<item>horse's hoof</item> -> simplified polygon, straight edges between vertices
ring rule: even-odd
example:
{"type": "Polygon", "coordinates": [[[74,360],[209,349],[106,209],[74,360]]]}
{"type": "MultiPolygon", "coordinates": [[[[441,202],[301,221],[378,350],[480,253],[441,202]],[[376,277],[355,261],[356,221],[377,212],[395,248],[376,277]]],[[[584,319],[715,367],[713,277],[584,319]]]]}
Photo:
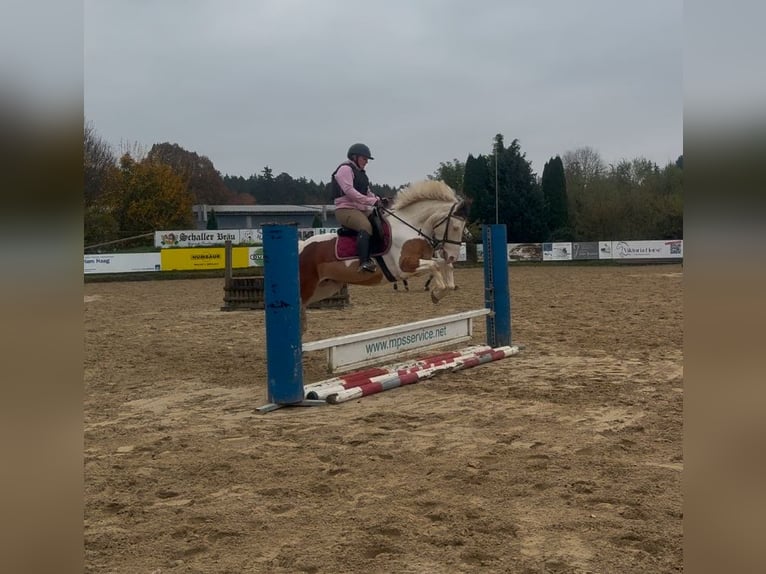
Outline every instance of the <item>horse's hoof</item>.
{"type": "Polygon", "coordinates": [[[440,300],[432,290],[431,295],[431,299],[434,304],[438,304],[440,300]]]}

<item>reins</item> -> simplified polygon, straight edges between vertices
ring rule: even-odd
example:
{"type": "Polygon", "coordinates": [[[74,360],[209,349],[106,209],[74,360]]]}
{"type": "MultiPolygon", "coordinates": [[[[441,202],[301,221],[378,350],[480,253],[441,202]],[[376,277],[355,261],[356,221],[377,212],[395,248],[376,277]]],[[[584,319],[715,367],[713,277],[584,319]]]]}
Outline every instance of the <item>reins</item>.
{"type": "MultiPolygon", "coordinates": [[[[448,239],[449,222],[453,215],[453,213],[459,202],[452,204],[448,214],[436,223],[433,227],[434,231],[441,224],[446,222],[444,231],[444,235],[442,239],[437,239],[433,236],[429,236],[422,232],[422,229],[417,228],[398,216],[392,211],[382,206],[378,206],[377,209],[381,210],[390,215],[414,231],[420,236],[426,239],[435,251],[439,246],[447,243],[457,245],[461,245],[462,242],[448,239]]],[[[455,215],[454,217],[462,219],[455,215]]]]}

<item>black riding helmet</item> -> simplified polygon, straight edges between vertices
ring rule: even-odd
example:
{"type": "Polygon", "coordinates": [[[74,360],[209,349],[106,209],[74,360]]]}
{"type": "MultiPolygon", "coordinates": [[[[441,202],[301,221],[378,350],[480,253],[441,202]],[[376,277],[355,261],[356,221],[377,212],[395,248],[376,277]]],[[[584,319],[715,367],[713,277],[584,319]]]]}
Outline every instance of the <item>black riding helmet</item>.
{"type": "Polygon", "coordinates": [[[359,155],[365,157],[370,160],[374,159],[371,154],[370,150],[368,146],[362,143],[356,143],[351,145],[347,153],[347,158],[351,160],[354,155],[359,155]]]}

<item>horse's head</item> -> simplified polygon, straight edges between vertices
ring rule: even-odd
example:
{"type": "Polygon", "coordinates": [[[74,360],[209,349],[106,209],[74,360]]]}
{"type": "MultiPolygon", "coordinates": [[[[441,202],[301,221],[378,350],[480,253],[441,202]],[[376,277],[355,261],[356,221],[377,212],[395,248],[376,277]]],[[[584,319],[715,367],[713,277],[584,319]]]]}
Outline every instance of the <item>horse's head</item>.
{"type": "Polygon", "coordinates": [[[449,263],[453,263],[458,259],[467,221],[470,204],[465,200],[460,200],[451,205],[447,214],[439,221],[434,225],[433,236],[436,242],[435,246],[435,250],[444,259],[449,263]]]}
{"type": "Polygon", "coordinates": [[[401,220],[420,234],[425,236],[433,246],[436,253],[451,263],[457,260],[468,215],[469,203],[457,196],[454,190],[442,181],[427,180],[413,183],[398,192],[392,209],[401,213],[401,220]]]}

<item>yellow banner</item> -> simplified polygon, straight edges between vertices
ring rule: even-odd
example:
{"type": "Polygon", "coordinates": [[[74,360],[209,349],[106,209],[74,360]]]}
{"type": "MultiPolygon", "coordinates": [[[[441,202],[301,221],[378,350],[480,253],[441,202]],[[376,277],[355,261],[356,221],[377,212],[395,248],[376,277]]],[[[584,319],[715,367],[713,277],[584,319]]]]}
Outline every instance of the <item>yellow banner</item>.
{"type": "MultiPolygon", "coordinates": [[[[184,270],[198,270],[225,269],[225,248],[219,248],[184,248],[162,249],[161,254],[161,271],[184,270]]],[[[249,267],[249,247],[232,247],[232,268],[239,268],[249,267]]]]}

